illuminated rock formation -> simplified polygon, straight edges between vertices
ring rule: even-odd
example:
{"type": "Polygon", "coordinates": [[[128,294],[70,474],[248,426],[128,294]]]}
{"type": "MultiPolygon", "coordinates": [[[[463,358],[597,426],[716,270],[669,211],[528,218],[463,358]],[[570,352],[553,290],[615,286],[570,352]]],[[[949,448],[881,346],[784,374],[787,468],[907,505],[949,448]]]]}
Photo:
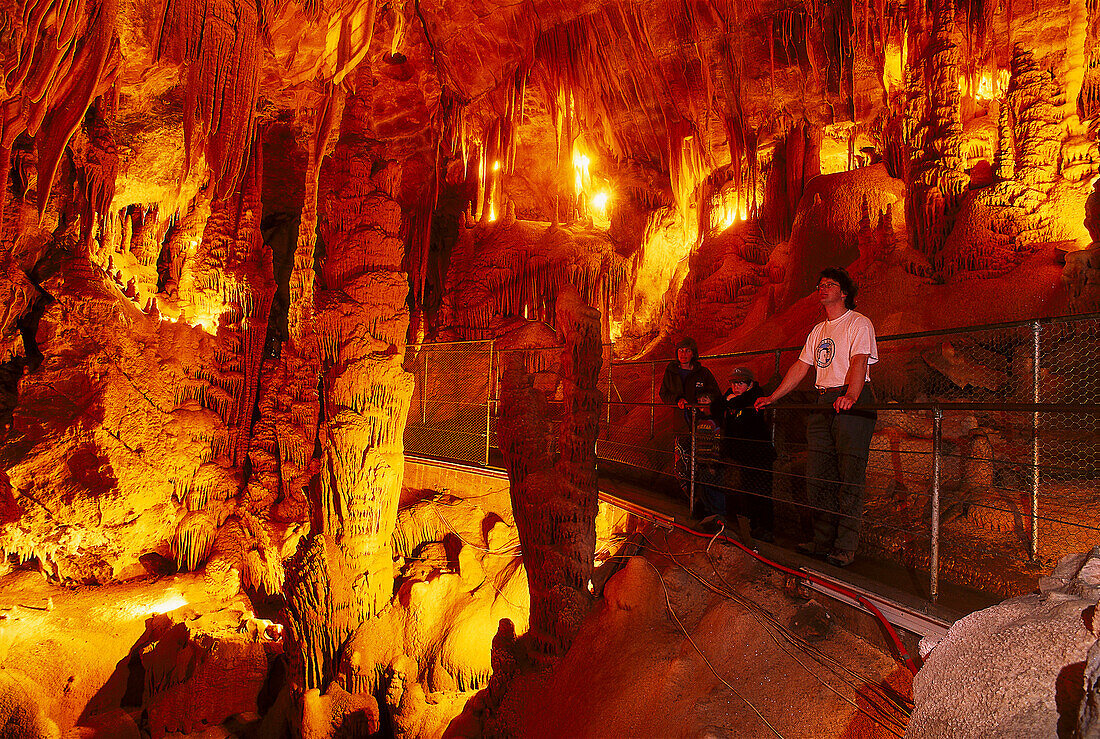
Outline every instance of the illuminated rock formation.
{"type": "MultiPolygon", "coordinates": [[[[394,727],[439,734],[473,692],[489,684],[492,635],[548,660],[563,655],[591,602],[597,383],[603,354],[664,356],[671,338],[690,331],[704,348],[750,349],[800,341],[811,312],[806,298],[822,266],[842,263],[861,279],[875,321],[898,331],[1098,309],[1096,217],[1081,221],[1100,166],[1095,130],[1100,110],[1100,4],[926,2],[750,4],[735,0],[480,4],[456,2],[170,0],[154,6],[110,0],[8,0],[0,8],[0,569],[33,565],[61,584],[113,586],[143,577],[191,577],[212,601],[241,602],[285,621],[290,676],[275,723],[310,736],[394,727]],[[406,370],[406,344],[468,339],[528,350],[530,380],[511,367],[501,428],[530,583],[511,545],[509,516],[465,509],[459,540],[424,519],[446,492],[412,493],[404,484],[403,430],[415,379],[406,370]],[[552,432],[545,397],[561,374],[567,411],[562,433],[552,432]],[[557,331],[570,347],[560,360],[548,359],[545,345],[557,331]]],[[[912,366],[964,392],[1021,393],[1022,360],[956,342],[914,353],[912,366]]],[[[949,475],[988,480],[979,458],[997,434],[951,428],[968,456],[949,475]]],[[[150,662],[172,690],[149,690],[150,715],[174,715],[186,680],[150,662]]],[[[925,449],[929,434],[895,425],[877,449],[925,449]]],[[[77,719],[55,707],[26,721],[68,732],[77,719]]],[[[642,398],[649,377],[616,377],[610,384],[626,398],[642,398]]],[[[498,694],[523,659],[498,649],[498,694]]],[[[464,367],[449,376],[448,398],[469,395],[464,367]]],[[[38,699],[15,680],[13,708],[38,699]]],[[[128,730],[134,718],[118,703],[112,721],[128,730]]],[[[491,393],[500,367],[476,368],[491,393]]],[[[911,481],[914,471],[895,464],[894,481],[911,481]]],[[[156,720],[161,731],[198,719],[156,720]]],[[[491,423],[470,437],[493,443],[491,423]]]]}
{"type": "Polygon", "coordinates": [[[1095,663],[1096,625],[1092,618],[1100,591],[1097,573],[1099,551],[1064,558],[1049,577],[1041,578],[1039,594],[1017,598],[971,615],[956,623],[940,643],[923,647],[932,649],[914,683],[915,710],[906,735],[917,738],[1004,735],[1020,736],[1089,735],[1095,731],[1095,663]]]}
{"type": "MultiPolygon", "coordinates": [[[[412,378],[401,368],[408,318],[405,302],[409,285],[400,267],[404,249],[400,238],[401,208],[395,199],[400,185],[401,164],[384,158],[381,142],[371,138],[368,121],[363,118],[369,98],[349,96],[340,135],[328,167],[322,169],[317,231],[327,250],[316,293],[315,316],[320,362],[319,474],[309,483],[310,530],[291,565],[286,588],[293,640],[300,653],[298,688],[306,692],[303,732],[326,736],[331,729],[308,728],[320,710],[309,701],[329,699],[341,648],[360,623],[379,612],[392,595],[393,555],[390,544],[400,492],[402,469],[401,437],[412,389],[412,378]],[[311,698],[309,691],[320,691],[320,698],[311,698]]],[[[333,726],[341,726],[339,701],[332,700],[333,726]]],[[[353,713],[359,704],[354,700],[343,708],[353,713]]]]}
{"type": "Polygon", "coordinates": [[[530,659],[551,660],[565,651],[591,603],[590,582],[595,541],[596,489],[595,441],[599,426],[600,394],[596,387],[602,356],[598,312],[584,304],[575,290],[561,293],[556,307],[557,321],[565,341],[559,372],[562,384],[562,411],[556,435],[552,432],[549,408],[544,391],[535,388],[533,379],[524,373],[522,353],[515,353],[505,367],[498,430],[511,486],[511,494],[531,591],[530,659]]]}

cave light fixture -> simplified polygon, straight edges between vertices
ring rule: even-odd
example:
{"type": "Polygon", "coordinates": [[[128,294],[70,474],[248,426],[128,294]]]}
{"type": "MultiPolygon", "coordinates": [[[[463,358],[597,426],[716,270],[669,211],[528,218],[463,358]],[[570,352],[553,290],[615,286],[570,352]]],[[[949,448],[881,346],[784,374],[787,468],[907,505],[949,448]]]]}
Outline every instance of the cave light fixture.
{"type": "Polygon", "coordinates": [[[612,319],[610,322],[610,339],[613,344],[621,337],[626,327],[626,320],[616,320],[612,319]]]}
{"type": "Polygon", "coordinates": [[[391,6],[394,17],[394,26],[389,55],[385,59],[392,64],[403,64],[407,59],[400,51],[406,30],[406,20],[402,5],[395,4],[391,6]]]}
{"type": "Polygon", "coordinates": [[[1008,87],[1010,74],[1007,69],[998,69],[993,72],[987,71],[983,72],[976,82],[966,75],[961,75],[958,82],[960,95],[972,97],[976,101],[986,101],[1000,97],[1008,87]]]}
{"type": "Polygon", "coordinates": [[[611,194],[608,188],[605,187],[594,193],[588,203],[589,207],[589,213],[592,218],[594,226],[605,229],[610,228],[609,206],[611,199],[611,194]]]}
{"type": "Polygon", "coordinates": [[[742,202],[736,190],[729,188],[725,188],[716,197],[711,210],[710,227],[713,233],[722,233],[739,221],[748,220],[747,201],[742,202]]]}
{"type": "Polygon", "coordinates": [[[579,196],[585,190],[586,186],[590,181],[590,174],[589,170],[590,158],[575,144],[573,149],[572,160],[574,172],[574,176],[575,194],[579,196]]]}
{"type": "Polygon", "coordinates": [[[148,614],[152,615],[160,613],[167,613],[182,607],[188,605],[189,601],[180,593],[171,593],[164,599],[149,605],[148,614]]]}
{"type": "Polygon", "coordinates": [[[194,328],[197,328],[212,336],[216,335],[220,316],[222,311],[220,307],[201,309],[190,311],[183,309],[174,301],[159,295],[154,296],[160,321],[164,323],[183,323],[194,328]]]}
{"type": "Polygon", "coordinates": [[[104,616],[108,614],[114,619],[134,619],[143,618],[154,615],[168,613],[182,607],[189,605],[189,601],[178,587],[150,596],[144,593],[134,594],[136,597],[119,597],[110,602],[92,609],[94,615],[104,616]]]}
{"type": "Polygon", "coordinates": [[[882,70],[882,80],[883,88],[888,94],[904,86],[904,72],[907,61],[908,53],[906,44],[888,43],[885,49],[882,70]]]}

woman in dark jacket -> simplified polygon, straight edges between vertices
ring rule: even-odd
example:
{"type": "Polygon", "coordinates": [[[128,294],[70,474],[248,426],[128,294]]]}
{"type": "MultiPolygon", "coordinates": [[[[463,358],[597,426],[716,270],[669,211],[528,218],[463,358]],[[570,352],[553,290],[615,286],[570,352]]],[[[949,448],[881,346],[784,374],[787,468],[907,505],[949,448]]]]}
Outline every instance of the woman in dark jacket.
{"type": "Polygon", "coordinates": [[[682,412],[673,414],[673,430],[676,434],[674,448],[674,470],[683,494],[688,498],[690,486],[690,431],[692,420],[692,407],[697,405],[699,397],[708,395],[715,399],[722,393],[713,374],[698,361],[698,350],[696,342],[691,337],[684,337],[676,346],[677,358],[666,367],[659,392],[662,402],[676,405],[682,412]]]}
{"type": "Polygon", "coordinates": [[[681,424],[679,420],[675,423],[675,430],[680,431],[687,430],[690,426],[690,406],[696,405],[698,397],[702,395],[719,396],[721,391],[712,373],[698,361],[698,350],[696,342],[691,337],[684,337],[677,345],[677,359],[669,363],[665,370],[659,393],[662,402],[676,405],[685,411],[681,424]]]}
{"type": "Polygon", "coordinates": [[[773,541],[774,509],[772,494],[772,470],[776,455],[771,439],[771,432],[764,413],[754,409],[755,400],[765,395],[748,368],[740,367],[731,372],[729,389],[722,396],[720,413],[723,437],[722,455],[727,464],[726,484],[733,492],[728,494],[727,507],[729,517],[736,512],[749,518],[752,538],[767,542],[773,541]]]}

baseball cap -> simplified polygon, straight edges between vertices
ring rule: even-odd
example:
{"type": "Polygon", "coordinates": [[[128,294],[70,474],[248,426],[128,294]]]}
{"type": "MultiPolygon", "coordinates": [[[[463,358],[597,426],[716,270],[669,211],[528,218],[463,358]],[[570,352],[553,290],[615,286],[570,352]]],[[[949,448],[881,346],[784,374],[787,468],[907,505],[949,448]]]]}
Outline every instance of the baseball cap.
{"type": "Polygon", "coordinates": [[[755,381],[754,375],[750,369],[746,367],[737,367],[730,373],[730,382],[743,382],[751,384],[755,381]]]}

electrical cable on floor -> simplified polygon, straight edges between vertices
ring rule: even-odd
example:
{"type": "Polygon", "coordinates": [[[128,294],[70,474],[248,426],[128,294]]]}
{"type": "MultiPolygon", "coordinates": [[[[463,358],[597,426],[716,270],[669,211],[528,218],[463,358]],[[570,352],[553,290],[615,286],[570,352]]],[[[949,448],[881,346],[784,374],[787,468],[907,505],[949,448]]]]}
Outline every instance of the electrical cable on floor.
{"type": "MultiPolygon", "coordinates": [[[[702,583],[717,593],[725,595],[749,608],[755,609],[770,622],[794,645],[820,657],[862,683],[868,685],[875,685],[869,678],[854,671],[841,662],[815,647],[802,637],[792,632],[784,626],[771,614],[766,609],[739,595],[717,569],[716,563],[708,557],[709,562],[716,575],[724,584],[725,588],[718,588],[693,570],[681,564],[669,553],[669,558],[702,583]]],[[[912,707],[911,701],[907,701],[904,705],[895,698],[882,692],[883,699],[908,716],[912,707]]],[[[836,670],[829,669],[836,674],[836,670]]]]}
{"type": "MultiPolygon", "coordinates": [[[[830,666],[822,664],[841,680],[858,696],[867,700],[868,704],[881,714],[882,721],[851,699],[841,694],[838,690],[815,673],[781,644],[775,634],[776,630],[794,647],[807,653],[821,664],[823,660],[833,663],[866,686],[868,691],[874,694],[898,713],[908,718],[912,709],[901,704],[892,696],[887,694],[869,679],[853,671],[788,630],[761,606],[739,596],[731,589],[719,588],[688,567],[679,562],[670,551],[661,551],[651,546],[649,550],[668,558],[679,568],[685,571],[705,587],[717,594],[737,602],[756,617],[767,622],[761,624],[780,648],[828,689],[887,730],[901,736],[882,720],[888,721],[904,731],[906,723],[875,702],[856,685],[830,666]]],[[[711,563],[720,580],[721,576],[711,559],[711,563]]]]}
{"type": "Polygon", "coordinates": [[[495,550],[480,546],[466,540],[458,531],[442,514],[433,504],[432,509],[444,524],[465,545],[488,554],[513,557],[520,556],[521,550],[519,542],[510,545],[507,549],[503,548],[495,550]]]}
{"type": "MultiPolygon", "coordinates": [[[[718,534],[714,538],[720,538],[740,549],[755,559],[784,573],[814,582],[826,588],[856,601],[875,616],[882,625],[893,644],[900,659],[915,676],[919,668],[904,646],[893,627],[877,607],[861,594],[807,572],[795,570],[768,559],[731,537],[718,534]]],[[[710,535],[699,532],[672,520],[670,525],[697,537],[711,539],[710,535]]]]}
{"type": "MultiPolygon", "coordinates": [[[[522,556],[518,542],[507,549],[493,550],[473,544],[464,538],[457,530],[442,514],[433,504],[432,509],[440,519],[463,544],[484,553],[500,556],[507,556],[513,559],[522,556]]],[[[517,605],[506,596],[491,576],[486,575],[485,579],[502,599],[517,610],[523,610],[521,606],[517,605]]]]}
{"type": "MultiPolygon", "coordinates": [[[[822,660],[832,663],[858,680],[880,699],[890,705],[891,709],[909,718],[911,710],[877,687],[872,681],[856,673],[788,630],[764,608],[740,596],[726,583],[726,588],[717,587],[689,567],[682,564],[670,551],[662,553],[679,568],[686,572],[708,589],[739,604],[759,619],[767,623],[760,623],[778,646],[825,687],[887,730],[900,736],[892,727],[885,724],[884,720],[903,730],[906,724],[887,709],[877,704],[855,684],[830,666],[823,664],[822,660]],[[881,716],[881,720],[854,701],[841,693],[833,686],[808,667],[778,640],[777,631],[791,646],[804,651],[829,670],[858,696],[864,698],[881,716]]],[[[717,576],[725,582],[711,558],[711,564],[717,576]]]]}
{"type": "Polygon", "coordinates": [[[732,692],[753,710],[762,723],[777,736],[783,739],[782,735],[760,712],[753,704],[732,685],[721,676],[696,643],[681,622],[673,609],[666,585],[658,570],[647,559],[641,558],[656,574],[663,590],[667,609],[675,622],[689,642],[713,674],[732,692]]]}

